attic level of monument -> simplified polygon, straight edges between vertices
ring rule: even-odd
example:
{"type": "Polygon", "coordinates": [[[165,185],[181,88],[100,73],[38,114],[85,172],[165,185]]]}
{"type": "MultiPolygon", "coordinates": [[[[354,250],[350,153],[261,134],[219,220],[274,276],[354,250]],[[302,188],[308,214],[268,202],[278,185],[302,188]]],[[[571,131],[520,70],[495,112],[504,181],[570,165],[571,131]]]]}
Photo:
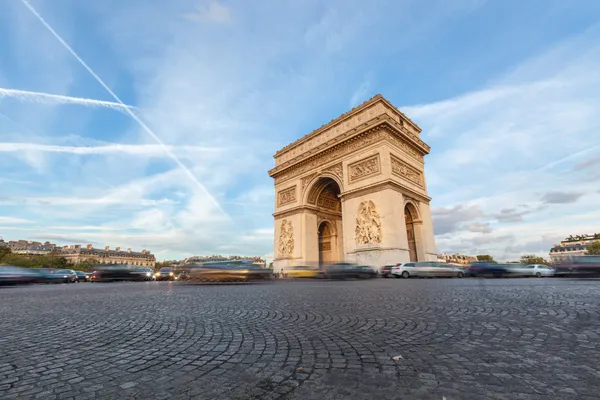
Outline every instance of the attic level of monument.
{"type": "Polygon", "coordinates": [[[387,124],[392,132],[407,145],[419,153],[421,157],[429,152],[430,148],[419,137],[421,130],[418,126],[381,96],[377,95],[346,113],[275,153],[275,167],[268,172],[272,176],[287,168],[351,138],[379,124],[387,124]]]}
{"type": "Polygon", "coordinates": [[[354,109],[282,149],[275,154],[275,167],[268,172],[274,178],[275,192],[275,269],[308,263],[327,263],[339,261],[357,262],[377,267],[405,261],[422,261],[437,260],[424,167],[424,158],[431,149],[419,138],[420,128],[378,94],[354,109]]]}

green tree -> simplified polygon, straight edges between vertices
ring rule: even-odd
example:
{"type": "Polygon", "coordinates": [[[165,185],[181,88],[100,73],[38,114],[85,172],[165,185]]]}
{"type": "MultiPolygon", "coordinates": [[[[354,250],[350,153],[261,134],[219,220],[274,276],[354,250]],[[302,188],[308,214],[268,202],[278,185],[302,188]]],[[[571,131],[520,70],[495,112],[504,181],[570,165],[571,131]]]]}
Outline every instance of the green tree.
{"type": "Polygon", "coordinates": [[[600,255],[600,241],[595,241],[597,242],[594,242],[587,247],[586,255],[600,255]]]}
{"type": "Polygon", "coordinates": [[[525,255],[521,257],[520,262],[524,264],[548,264],[548,263],[544,258],[533,255],[525,255]]]}
{"type": "Polygon", "coordinates": [[[493,257],[490,255],[478,255],[476,256],[478,261],[494,261],[493,257]]]}
{"type": "Polygon", "coordinates": [[[12,254],[12,252],[10,248],[6,246],[0,246],[0,262],[2,262],[5,257],[11,254],[12,254]]]}

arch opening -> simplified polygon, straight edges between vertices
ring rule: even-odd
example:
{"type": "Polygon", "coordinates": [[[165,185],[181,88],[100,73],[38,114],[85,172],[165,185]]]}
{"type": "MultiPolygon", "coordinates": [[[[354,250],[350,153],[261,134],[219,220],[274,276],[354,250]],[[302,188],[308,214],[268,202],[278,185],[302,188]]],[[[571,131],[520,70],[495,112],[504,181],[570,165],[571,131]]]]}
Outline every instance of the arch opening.
{"type": "Polygon", "coordinates": [[[415,209],[411,210],[414,207],[410,204],[407,204],[404,209],[404,213],[406,228],[407,239],[408,243],[409,257],[410,262],[418,262],[418,258],[416,241],[415,230],[415,222],[417,217],[415,209]]]}

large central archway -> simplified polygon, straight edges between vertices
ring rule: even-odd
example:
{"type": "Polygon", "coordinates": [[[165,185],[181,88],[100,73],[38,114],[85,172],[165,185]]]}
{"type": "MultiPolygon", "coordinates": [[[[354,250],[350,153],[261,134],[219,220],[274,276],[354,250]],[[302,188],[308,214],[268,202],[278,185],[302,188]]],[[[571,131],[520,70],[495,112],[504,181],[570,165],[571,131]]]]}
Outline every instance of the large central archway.
{"type": "Polygon", "coordinates": [[[343,260],[342,223],[342,205],[339,197],[340,193],[340,187],[334,179],[327,177],[321,177],[314,182],[308,194],[307,203],[313,206],[316,213],[317,233],[316,238],[318,241],[318,261],[321,265],[343,260]]]}

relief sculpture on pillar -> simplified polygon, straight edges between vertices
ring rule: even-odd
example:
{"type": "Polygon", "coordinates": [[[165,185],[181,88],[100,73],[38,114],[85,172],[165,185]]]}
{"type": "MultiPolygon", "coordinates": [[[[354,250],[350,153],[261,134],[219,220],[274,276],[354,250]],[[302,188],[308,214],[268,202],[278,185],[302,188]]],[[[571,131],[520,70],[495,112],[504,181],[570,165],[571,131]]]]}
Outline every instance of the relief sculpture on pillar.
{"type": "Polygon", "coordinates": [[[373,201],[368,200],[360,203],[356,220],[355,239],[356,244],[377,244],[381,243],[382,239],[381,220],[373,201]]]}
{"type": "Polygon", "coordinates": [[[284,220],[282,221],[279,240],[279,245],[278,249],[280,257],[287,257],[292,255],[294,248],[294,236],[293,227],[291,221],[284,220]]]}

